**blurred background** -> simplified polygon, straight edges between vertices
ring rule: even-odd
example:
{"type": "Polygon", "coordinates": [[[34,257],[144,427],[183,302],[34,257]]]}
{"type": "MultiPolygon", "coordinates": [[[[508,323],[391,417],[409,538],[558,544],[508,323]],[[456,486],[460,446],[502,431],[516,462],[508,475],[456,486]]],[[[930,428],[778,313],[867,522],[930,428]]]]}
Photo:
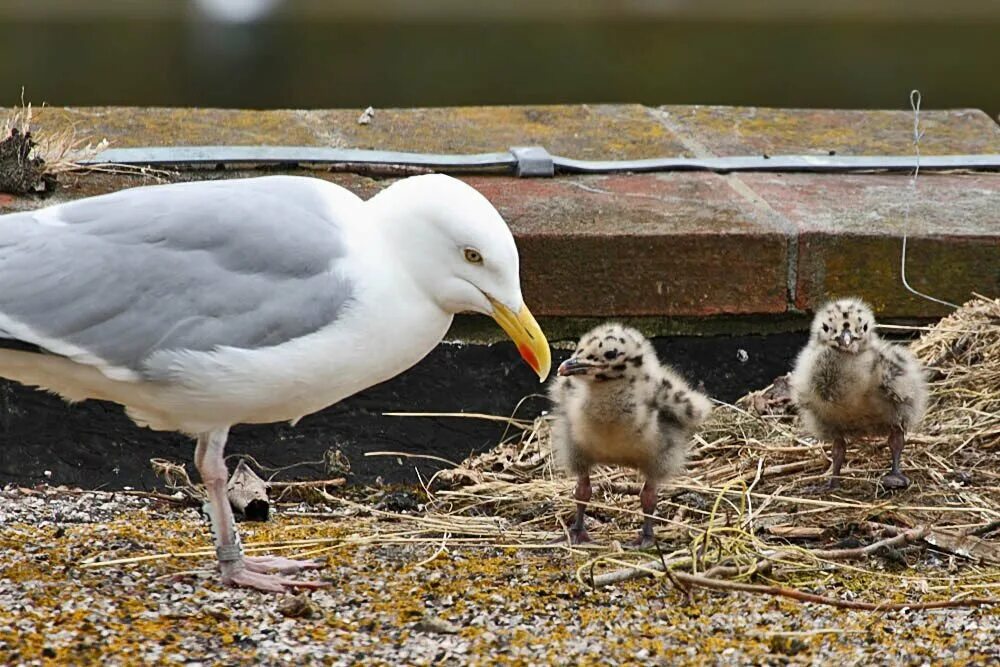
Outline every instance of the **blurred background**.
{"type": "Polygon", "coordinates": [[[995,117],[1000,110],[997,59],[1000,42],[1000,0],[154,0],[0,0],[0,98],[6,107],[19,102],[22,85],[28,102],[61,105],[148,105],[271,108],[348,107],[396,107],[487,104],[634,102],[649,104],[720,104],[799,107],[906,108],[909,89],[920,88],[926,108],[979,107],[995,117]]]}

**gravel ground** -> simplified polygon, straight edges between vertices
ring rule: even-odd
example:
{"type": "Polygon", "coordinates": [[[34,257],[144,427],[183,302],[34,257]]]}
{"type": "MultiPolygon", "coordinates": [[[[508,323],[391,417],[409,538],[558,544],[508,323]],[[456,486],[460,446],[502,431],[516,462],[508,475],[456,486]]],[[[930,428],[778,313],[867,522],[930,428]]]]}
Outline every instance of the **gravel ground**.
{"type": "MultiPolygon", "coordinates": [[[[1000,661],[1000,610],[972,609],[884,613],[854,612],[751,595],[695,592],[692,603],[664,580],[639,580],[593,592],[577,583],[574,575],[580,557],[558,549],[531,550],[449,545],[444,552],[427,543],[358,546],[357,540],[381,529],[376,521],[361,525],[356,517],[321,521],[280,516],[266,524],[243,524],[245,543],[322,537],[331,539],[327,568],[312,575],[330,581],[331,587],[301,596],[278,596],[222,588],[213,578],[208,557],[179,557],[97,568],[81,568],[81,562],[164,553],[183,554],[209,546],[207,524],[197,511],[142,497],[54,488],[0,489],[0,664],[266,664],[681,664],[892,664],[983,663],[1000,661]]],[[[847,599],[915,600],[921,593],[895,579],[862,572],[827,582],[819,592],[847,599]]],[[[925,559],[907,575],[940,576],[945,563],[925,559]]]]}

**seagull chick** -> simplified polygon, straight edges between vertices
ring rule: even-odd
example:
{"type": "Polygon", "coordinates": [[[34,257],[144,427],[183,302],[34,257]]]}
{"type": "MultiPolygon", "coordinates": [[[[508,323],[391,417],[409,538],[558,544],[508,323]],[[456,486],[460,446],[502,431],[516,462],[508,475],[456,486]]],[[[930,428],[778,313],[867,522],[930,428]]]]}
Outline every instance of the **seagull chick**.
{"type": "Polygon", "coordinates": [[[521,298],[518,250],[507,224],[484,196],[460,180],[436,174],[400,179],[365,202],[344,188],[317,178],[285,176],[169,184],[135,188],[31,211],[0,215],[0,376],[49,390],[70,401],[97,399],[120,403],[135,423],[155,429],[184,432],[197,438],[194,460],[206,488],[217,556],[223,583],[273,591],[316,585],[282,576],[320,563],[244,555],[226,494],[227,470],[223,452],[231,426],[240,423],[292,422],[399,374],[422,359],[441,341],[458,312],[476,312],[492,316],[516,343],[522,356],[544,381],[550,362],[548,342],[521,298]]]}
{"type": "Polygon", "coordinates": [[[818,311],[812,323],[809,342],[799,355],[790,379],[792,397],[802,416],[806,428],[817,438],[833,442],[830,490],[839,486],[839,475],[845,456],[848,436],[887,435],[892,455],[891,471],[882,478],[882,485],[890,490],[908,487],[909,481],[900,470],[900,458],[905,442],[905,434],[919,423],[926,409],[927,387],[919,362],[909,350],[882,340],[875,332],[876,323],[870,307],[859,299],[850,298],[831,302],[818,311]]]}
{"type": "Polygon", "coordinates": [[[575,496],[577,502],[576,519],[569,536],[574,544],[590,541],[584,523],[586,505],[592,495],[589,471],[596,464],[616,464],[639,470],[646,479],[639,495],[645,519],[636,546],[643,548],[653,545],[653,521],[657,500],[657,485],[683,472],[689,441],[694,431],[711,412],[710,399],[690,387],[671,367],[660,364],[653,346],[638,331],[616,324],[606,324],[598,327],[583,336],[572,356],[560,365],[557,378],[550,388],[550,398],[554,404],[552,432],[553,452],[562,467],[577,477],[575,496]]]}

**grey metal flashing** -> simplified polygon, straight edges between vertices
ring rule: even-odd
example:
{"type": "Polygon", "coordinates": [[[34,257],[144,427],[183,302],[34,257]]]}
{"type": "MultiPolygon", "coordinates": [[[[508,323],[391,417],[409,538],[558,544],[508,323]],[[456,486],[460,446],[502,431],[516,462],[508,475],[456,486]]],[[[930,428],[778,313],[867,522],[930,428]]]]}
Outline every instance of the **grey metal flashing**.
{"type": "Polygon", "coordinates": [[[544,148],[539,146],[525,146],[521,147],[511,147],[510,152],[517,160],[515,173],[519,177],[552,177],[555,172],[555,164],[553,156],[544,148]]]}
{"type": "MultiPolygon", "coordinates": [[[[670,157],[633,160],[581,160],[551,155],[544,147],[532,146],[514,147],[505,152],[454,155],[340,148],[293,146],[155,146],[151,147],[108,149],[81,164],[93,166],[112,164],[163,167],[210,165],[314,165],[357,164],[387,166],[412,166],[454,172],[503,169],[523,177],[548,177],[561,173],[581,173],[598,174],[632,172],[703,171],[721,173],[756,171],[771,172],[831,172],[910,171],[917,165],[913,155],[840,156],[798,155],[710,157],[706,158],[670,157]]],[[[921,170],[1000,170],[1000,154],[922,156],[919,162],[921,170]]]]}
{"type": "MultiPolygon", "coordinates": [[[[711,171],[721,173],[755,171],[787,171],[808,172],[861,171],[908,171],[914,169],[916,162],[914,155],[896,156],[892,155],[862,156],[762,155],[701,158],[658,158],[623,161],[601,161],[579,160],[556,157],[555,163],[558,170],[570,173],[609,173],[625,171],[638,172],[692,170],[711,171]]],[[[977,155],[949,155],[921,156],[919,163],[921,170],[992,169],[1000,169],[1000,154],[981,154],[977,155]]]]}
{"type": "Polygon", "coordinates": [[[512,152],[452,155],[373,150],[299,146],[161,146],[108,149],[81,163],[88,165],[107,164],[168,166],[234,164],[335,164],[352,163],[378,165],[416,166],[446,169],[477,169],[495,167],[513,167],[517,161],[512,152]]]}

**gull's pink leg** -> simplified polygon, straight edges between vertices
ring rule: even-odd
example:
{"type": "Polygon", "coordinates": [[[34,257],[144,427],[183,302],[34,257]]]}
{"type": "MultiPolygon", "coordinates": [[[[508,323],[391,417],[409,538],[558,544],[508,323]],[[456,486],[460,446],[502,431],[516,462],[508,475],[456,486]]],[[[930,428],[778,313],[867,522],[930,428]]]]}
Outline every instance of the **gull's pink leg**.
{"type": "Polygon", "coordinates": [[[195,463],[206,489],[209,501],[209,513],[223,582],[228,585],[249,587],[264,591],[283,592],[296,588],[315,588],[325,586],[325,582],[300,581],[268,573],[275,571],[286,574],[322,566],[319,561],[295,561],[279,557],[245,557],[225,490],[228,472],[224,459],[224,449],[229,429],[222,429],[199,435],[195,455],[195,463]]]}

